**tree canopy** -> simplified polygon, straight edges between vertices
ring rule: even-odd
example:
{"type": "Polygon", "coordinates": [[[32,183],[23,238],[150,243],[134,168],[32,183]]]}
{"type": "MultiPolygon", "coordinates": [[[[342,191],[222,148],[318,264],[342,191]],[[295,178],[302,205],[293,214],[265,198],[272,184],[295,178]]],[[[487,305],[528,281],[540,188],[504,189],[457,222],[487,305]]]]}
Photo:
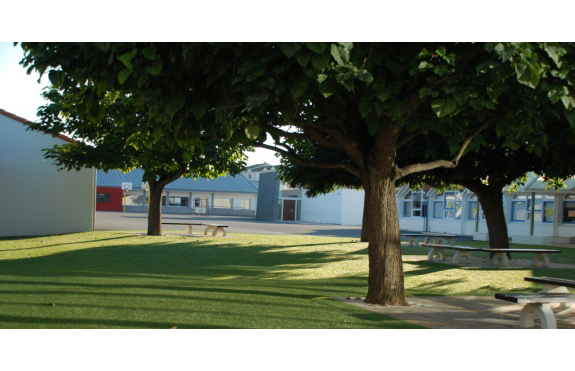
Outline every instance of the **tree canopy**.
{"type": "Polygon", "coordinates": [[[119,90],[134,97],[157,123],[159,130],[172,127],[216,137],[226,137],[239,130],[259,142],[259,146],[273,149],[305,166],[345,170],[359,179],[366,193],[370,224],[369,243],[369,276],[367,302],[388,305],[406,305],[394,189],[396,182],[408,175],[441,167],[454,168],[466,151],[486,144],[475,138],[488,127],[500,133],[502,127],[516,135],[539,129],[542,124],[540,112],[531,104],[546,98],[561,106],[561,115],[573,124],[575,120],[573,89],[575,57],[572,44],[529,43],[316,43],[212,44],[208,43],[184,44],[58,44],[24,43],[26,54],[23,64],[41,72],[48,71],[50,80],[66,89],[79,86],[101,97],[108,91],[119,90]],[[429,159],[425,162],[400,162],[399,152],[408,147],[417,136],[442,135],[449,150],[449,157],[429,159]],[[327,149],[334,149],[346,154],[347,160],[310,161],[296,156],[292,141],[307,141],[327,149]],[[263,142],[265,132],[273,137],[276,145],[270,146],[263,142]]]}

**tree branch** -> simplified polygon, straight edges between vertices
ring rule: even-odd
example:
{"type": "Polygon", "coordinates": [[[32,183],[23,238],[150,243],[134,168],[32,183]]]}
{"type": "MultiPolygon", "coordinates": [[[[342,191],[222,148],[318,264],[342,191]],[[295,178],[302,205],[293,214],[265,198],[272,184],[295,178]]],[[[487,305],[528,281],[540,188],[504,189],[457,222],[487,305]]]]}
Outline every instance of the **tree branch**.
{"type": "Polygon", "coordinates": [[[396,181],[403,177],[414,173],[432,170],[440,167],[447,168],[455,168],[458,164],[465,151],[473,139],[477,136],[490,125],[493,120],[490,120],[484,124],[475,132],[463,142],[458,151],[452,160],[437,160],[422,164],[414,164],[406,166],[402,168],[397,167],[395,178],[396,181]]]}
{"type": "Polygon", "coordinates": [[[309,160],[304,159],[300,157],[291,150],[289,148],[283,149],[261,143],[262,144],[256,144],[257,147],[264,148],[279,153],[302,166],[309,167],[329,169],[338,169],[347,171],[353,175],[359,178],[360,176],[360,171],[350,163],[336,162],[320,162],[309,160]]]}

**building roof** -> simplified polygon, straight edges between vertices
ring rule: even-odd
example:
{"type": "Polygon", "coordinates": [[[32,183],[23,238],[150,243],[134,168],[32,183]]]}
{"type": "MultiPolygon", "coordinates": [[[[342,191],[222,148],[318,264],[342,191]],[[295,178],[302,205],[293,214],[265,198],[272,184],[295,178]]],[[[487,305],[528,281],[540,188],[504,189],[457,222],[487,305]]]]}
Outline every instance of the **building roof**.
{"type": "MultiPolygon", "coordinates": [[[[0,108],[0,115],[2,115],[12,119],[21,123],[25,125],[30,126],[32,122],[21,117],[4,110],[0,108]]],[[[74,140],[62,134],[60,134],[56,136],[56,137],[63,140],[72,143],[76,142],[74,140]]],[[[50,133],[46,133],[44,134],[48,134],[50,133]]]]}
{"type": "MultiPolygon", "coordinates": [[[[239,193],[257,193],[257,188],[246,178],[242,174],[234,176],[227,175],[213,179],[199,178],[195,179],[191,178],[180,178],[164,187],[167,190],[197,192],[216,192],[239,193]]],[[[118,170],[111,170],[106,173],[99,169],[97,173],[97,186],[102,187],[121,187],[122,182],[132,182],[132,189],[142,189],[142,178],[144,173],[142,169],[137,169],[124,174],[118,170]]]]}
{"type": "Polygon", "coordinates": [[[270,164],[265,163],[261,164],[258,164],[247,166],[245,171],[243,172],[250,172],[255,173],[265,171],[276,171],[276,169],[280,166],[278,165],[272,165],[270,164]]]}

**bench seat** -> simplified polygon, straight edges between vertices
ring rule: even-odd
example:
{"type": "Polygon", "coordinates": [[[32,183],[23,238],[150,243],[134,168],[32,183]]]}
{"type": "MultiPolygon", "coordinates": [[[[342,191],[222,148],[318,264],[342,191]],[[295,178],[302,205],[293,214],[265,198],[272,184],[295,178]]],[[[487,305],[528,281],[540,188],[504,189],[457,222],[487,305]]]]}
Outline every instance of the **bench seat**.
{"type": "Polygon", "coordinates": [[[506,266],[510,266],[509,259],[506,253],[533,253],[533,266],[539,267],[540,266],[545,267],[549,267],[551,263],[547,255],[549,253],[561,253],[561,250],[534,249],[483,249],[483,251],[488,252],[494,254],[492,260],[492,265],[506,266]]]}
{"type": "Polygon", "coordinates": [[[495,295],[496,299],[507,301],[520,304],[525,304],[520,314],[520,321],[519,326],[522,328],[534,327],[534,318],[539,317],[541,324],[541,328],[546,329],[555,329],[557,328],[555,315],[550,306],[551,303],[575,303],[575,295],[564,293],[547,293],[525,294],[507,294],[499,293],[495,295]]]}
{"type": "Polygon", "coordinates": [[[224,228],[227,228],[228,226],[229,225],[215,224],[202,224],[207,227],[206,228],[204,232],[204,235],[207,235],[208,231],[212,230],[212,236],[216,236],[218,231],[221,231],[224,237],[225,235],[226,237],[226,233],[224,228]]]}
{"type": "Polygon", "coordinates": [[[184,225],[188,226],[188,234],[192,234],[192,226],[196,225],[197,226],[201,226],[204,224],[200,223],[194,223],[176,222],[161,222],[161,224],[174,225],[184,225]]]}
{"type": "Polygon", "coordinates": [[[446,252],[443,250],[453,250],[456,252],[452,258],[452,262],[458,264],[462,258],[466,258],[468,263],[472,262],[471,251],[482,251],[482,249],[473,247],[461,246],[457,246],[437,244],[427,244],[425,243],[420,246],[432,248],[428,255],[428,260],[432,261],[434,256],[438,255],[440,260],[446,260],[447,256],[446,252]]]}

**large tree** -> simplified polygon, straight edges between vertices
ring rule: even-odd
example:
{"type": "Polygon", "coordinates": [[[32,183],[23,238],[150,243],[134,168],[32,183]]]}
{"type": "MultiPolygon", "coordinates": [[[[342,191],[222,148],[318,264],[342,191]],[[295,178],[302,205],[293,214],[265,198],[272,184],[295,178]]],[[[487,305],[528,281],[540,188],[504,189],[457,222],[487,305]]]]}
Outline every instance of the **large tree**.
{"type": "Polygon", "coordinates": [[[230,138],[209,138],[201,137],[192,143],[181,130],[168,128],[158,135],[155,121],[148,118],[147,111],[133,104],[132,98],[117,92],[110,92],[98,101],[76,89],[69,89],[62,93],[55,88],[44,92],[44,98],[50,103],[38,109],[39,122],[31,124],[31,128],[56,135],[60,133],[69,133],[78,141],[64,146],[57,145],[45,150],[45,158],[53,159],[59,168],[69,170],[79,170],[84,167],[92,167],[106,171],[116,169],[126,172],[140,167],[144,173],[142,180],[148,183],[149,191],[149,202],[147,235],[161,236],[161,198],[165,186],[181,177],[199,177],[214,178],[228,173],[232,175],[238,174],[245,166],[245,146],[230,138]],[[82,100],[89,99],[89,103],[82,100]]]}
{"type": "MultiPolygon", "coordinates": [[[[269,147],[296,161],[296,157],[288,140],[307,141],[345,153],[352,161],[300,161],[306,166],[345,170],[358,178],[366,191],[369,216],[369,278],[366,302],[387,305],[406,305],[395,193],[395,183],[408,175],[441,167],[454,168],[469,146],[479,146],[472,140],[487,127],[511,126],[517,132],[540,125],[538,112],[528,109],[530,101],[557,95],[569,110],[567,114],[572,120],[574,101],[570,89],[573,52],[571,45],[482,43],[432,44],[273,43],[259,44],[136,44],[84,45],[27,43],[24,64],[42,71],[53,68],[51,74],[61,74],[64,84],[82,84],[87,80],[92,82],[96,90],[121,89],[154,108],[149,111],[160,120],[168,113],[180,123],[189,115],[209,116],[212,124],[202,126],[207,131],[245,128],[250,137],[257,138],[258,131],[271,134],[275,140],[275,147],[259,142],[262,147],[269,147]],[[403,163],[396,161],[396,151],[408,146],[414,137],[434,132],[442,136],[449,147],[450,158],[438,158],[422,163],[403,163]],[[523,99],[509,99],[519,94],[523,99]]],[[[168,126],[174,121],[162,120],[168,126]]]]}

